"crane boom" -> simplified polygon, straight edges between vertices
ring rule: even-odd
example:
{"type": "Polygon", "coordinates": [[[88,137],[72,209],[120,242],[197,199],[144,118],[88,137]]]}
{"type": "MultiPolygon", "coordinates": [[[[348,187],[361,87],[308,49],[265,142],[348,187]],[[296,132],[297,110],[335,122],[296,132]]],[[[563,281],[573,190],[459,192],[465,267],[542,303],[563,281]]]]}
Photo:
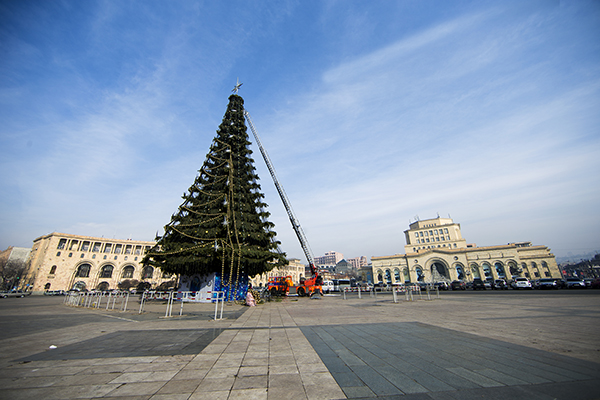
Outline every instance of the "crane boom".
{"type": "Polygon", "coordinates": [[[289,200],[283,188],[278,179],[274,168],[268,154],[262,144],[248,112],[244,109],[244,114],[258,146],[281,199],[283,203],[293,228],[300,243],[310,267],[313,276],[317,276],[317,272],[309,245],[304,233],[294,213],[289,200]]]}

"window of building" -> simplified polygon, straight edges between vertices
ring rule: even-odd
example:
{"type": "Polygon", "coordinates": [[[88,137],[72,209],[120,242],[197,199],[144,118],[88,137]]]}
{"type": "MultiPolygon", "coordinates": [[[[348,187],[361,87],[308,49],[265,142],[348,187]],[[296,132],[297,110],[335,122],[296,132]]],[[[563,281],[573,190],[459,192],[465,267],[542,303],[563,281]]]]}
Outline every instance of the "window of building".
{"type": "Polygon", "coordinates": [[[444,233],[448,234],[448,229],[446,228],[444,228],[444,233]]]}
{"type": "Polygon", "coordinates": [[[132,266],[127,266],[123,269],[122,278],[125,279],[133,278],[134,271],[134,267],[132,266]]]}
{"type": "Polygon", "coordinates": [[[73,253],[71,253],[73,252],[69,253],[68,257],[72,257],[73,253]]]}
{"type": "Polygon", "coordinates": [[[54,265],[51,268],[51,269],[49,273],[51,274],[55,274],[57,267],[58,266],[54,265]]]}
{"type": "Polygon", "coordinates": [[[135,249],[134,254],[136,255],[140,255],[141,253],[141,246],[136,246],[135,249]]]}
{"type": "Polygon", "coordinates": [[[103,258],[105,261],[107,259],[107,255],[104,255],[103,258]]]}
{"type": "Polygon", "coordinates": [[[422,231],[421,233],[420,231],[420,236],[423,237],[424,236],[422,231]]]}
{"type": "Polygon", "coordinates": [[[90,264],[83,264],[78,267],[75,277],[84,277],[86,278],[89,277],[91,266],[90,264]]]}
{"type": "Polygon", "coordinates": [[[77,250],[77,249],[79,242],[76,240],[72,240],[69,247],[69,250],[77,250]]]}
{"type": "Polygon", "coordinates": [[[143,270],[142,275],[142,279],[151,279],[153,275],[154,268],[150,266],[146,266],[143,270]]]}
{"type": "Polygon", "coordinates": [[[57,257],[61,255],[61,253],[59,250],[56,255],[57,257]]]}
{"type": "Polygon", "coordinates": [[[92,259],[95,259],[96,258],[96,254],[93,254],[92,257],[92,259]]]}
{"type": "Polygon", "coordinates": [[[106,243],[104,249],[104,253],[110,253],[112,249],[112,244],[108,243],[106,243]]]}
{"type": "Polygon", "coordinates": [[[100,252],[101,247],[101,243],[97,242],[95,242],[93,247],[92,252],[100,252]]]}
{"type": "Polygon", "coordinates": [[[445,237],[443,236],[441,236],[441,240],[444,241],[445,239],[445,237]]]}
{"type": "Polygon", "coordinates": [[[417,232],[415,232],[415,237],[419,238],[417,237],[419,237],[419,233],[417,232]]]}
{"type": "Polygon", "coordinates": [[[60,239],[58,244],[57,249],[64,249],[66,245],[67,239],[60,239]]]}
{"type": "Polygon", "coordinates": [[[88,251],[90,246],[90,242],[88,241],[84,241],[82,244],[81,252],[82,251],[84,252],[88,251]]]}
{"type": "Polygon", "coordinates": [[[114,256],[114,260],[117,260],[117,256],[114,256]]]}
{"type": "Polygon", "coordinates": [[[112,277],[113,267],[114,266],[108,265],[107,265],[103,267],[101,271],[100,278],[110,278],[112,277]]]}
{"type": "Polygon", "coordinates": [[[125,251],[124,254],[131,254],[132,252],[132,245],[126,245],[125,251]]]}
{"type": "Polygon", "coordinates": [[[448,240],[449,242],[450,238],[449,236],[448,236],[446,236],[446,240],[448,240]]]}
{"type": "Polygon", "coordinates": [[[84,254],[83,252],[80,256],[80,258],[84,258],[84,254]]]}
{"type": "Polygon", "coordinates": [[[551,277],[551,274],[549,270],[545,270],[547,271],[544,271],[545,276],[547,277],[551,277]]]}
{"type": "Polygon", "coordinates": [[[51,286],[51,283],[46,283],[48,284],[45,284],[44,288],[45,290],[49,290],[51,286]]]}
{"type": "Polygon", "coordinates": [[[115,247],[114,252],[116,254],[120,254],[122,249],[122,245],[121,244],[117,244],[115,247]]]}

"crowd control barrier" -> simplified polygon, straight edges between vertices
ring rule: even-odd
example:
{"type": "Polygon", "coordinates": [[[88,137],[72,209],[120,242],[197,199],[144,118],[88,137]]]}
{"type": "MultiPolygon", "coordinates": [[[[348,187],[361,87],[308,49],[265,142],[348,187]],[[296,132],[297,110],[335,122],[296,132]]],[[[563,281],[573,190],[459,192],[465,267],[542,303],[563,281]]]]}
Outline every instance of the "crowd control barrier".
{"type": "MultiPolygon", "coordinates": [[[[393,286],[390,290],[392,294],[393,302],[398,304],[399,298],[404,297],[404,301],[413,301],[415,296],[418,295],[419,299],[423,299],[423,293],[424,291],[428,301],[432,299],[432,291],[439,300],[440,297],[438,288],[432,289],[429,287],[422,289],[419,285],[413,284],[415,285],[405,285],[393,286]]],[[[344,300],[347,300],[349,296],[355,293],[357,294],[358,299],[362,299],[362,294],[365,292],[369,292],[370,297],[374,297],[377,301],[378,291],[376,287],[372,289],[368,288],[355,287],[353,288],[344,288],[342,291],[344,300]]],[[[380,297],[383,291],[379,291],[380,297]]]]}
{"type": "Polygon", "coordinates": [[[145,291],[140,298],[139,315],[143,312],[144,306],[148,301],[157,300],[166,301],[165,319],[173,316],[173,304],[176,300],[180,302],[179,316],[183,315],[184,302],[215,302],[215,313],[214,320],[222,319],[225,297],[225,292],[221,291],[196,292],[188,291],[180,291],[176,292],[172,291],[145,291]],[[220,318],[217,318],[218,313],[219,303],[221,303],[220,318]]]}
{"type": "Polygon", "coordinates": [[[116,306],[118,310],[123,312],[127,310],[130,293],[125,291],[118,292],[70,292],[65,296],[64,303],[69,306],[78,307],[93,308],[100,309],[102,306],[103,300],[106,304],[105,310],[114,310],[116,306]]]}

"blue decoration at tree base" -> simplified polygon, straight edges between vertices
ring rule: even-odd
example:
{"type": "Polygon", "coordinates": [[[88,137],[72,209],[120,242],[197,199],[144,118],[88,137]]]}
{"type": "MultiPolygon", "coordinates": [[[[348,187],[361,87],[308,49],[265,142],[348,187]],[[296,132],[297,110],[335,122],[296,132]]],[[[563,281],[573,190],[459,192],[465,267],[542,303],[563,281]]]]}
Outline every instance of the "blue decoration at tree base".
{"type": "MultiPolygon", "coordinates": [[[[224,297],[225,301],[245,301],[248,288],[249,279],[247,275],[239,275],[239,277],[232,277],[231,281],[231,285],[227,285],[229,281],[229,275],[225,274],[221,280],[221,274],[217,273],[215,277],[215,281],[214,292],[218,292],[220,291],[224,292],[224,297]]],[[[213,295],[213,299],[217,300],[216,299],[216,295],[213,295]]]]}

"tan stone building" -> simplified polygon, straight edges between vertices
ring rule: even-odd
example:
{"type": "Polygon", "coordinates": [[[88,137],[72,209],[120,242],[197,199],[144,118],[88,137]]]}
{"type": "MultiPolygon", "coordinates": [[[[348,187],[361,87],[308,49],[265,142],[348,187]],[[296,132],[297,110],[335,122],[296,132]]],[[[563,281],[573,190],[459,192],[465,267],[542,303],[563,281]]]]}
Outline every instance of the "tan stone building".
{"type": "Polygon", "coordinates": [[[73,288],[93,290],[93,289],[108,290],[116,289],[119,283],[127,279],[142,281],[149,283],[153,288],[172,278],[168,276],[163,276],[162,272],[150,266],[144,267],[141,263],[144,253],[154,246],[156,242],[144,241],[109,239],[59,233],[51,233],[34,240],[28,262],[28,271],[23,284],[30,284],[34,293],[41,293],[47,290],[69,290],[73,288]]]}
{"type": "Polygon", "coordinates": [[[456,280],[471,281],[475,278],[488,279],[505,279],[509,281],[517,277],[526,277],[532,279],[547,278],[562,278],[554,255],[547,246],[534,246],[529,242],[510,243],[506,245],[479,247],[473,244],[467,244],[460,231],[460,224],[454,223],[451,218],[438,218],[413,222],[404,233],[406,239],[405,254],[372,257],[373,281],[392,284],[403,283],[450,281],[456,280]]]}

